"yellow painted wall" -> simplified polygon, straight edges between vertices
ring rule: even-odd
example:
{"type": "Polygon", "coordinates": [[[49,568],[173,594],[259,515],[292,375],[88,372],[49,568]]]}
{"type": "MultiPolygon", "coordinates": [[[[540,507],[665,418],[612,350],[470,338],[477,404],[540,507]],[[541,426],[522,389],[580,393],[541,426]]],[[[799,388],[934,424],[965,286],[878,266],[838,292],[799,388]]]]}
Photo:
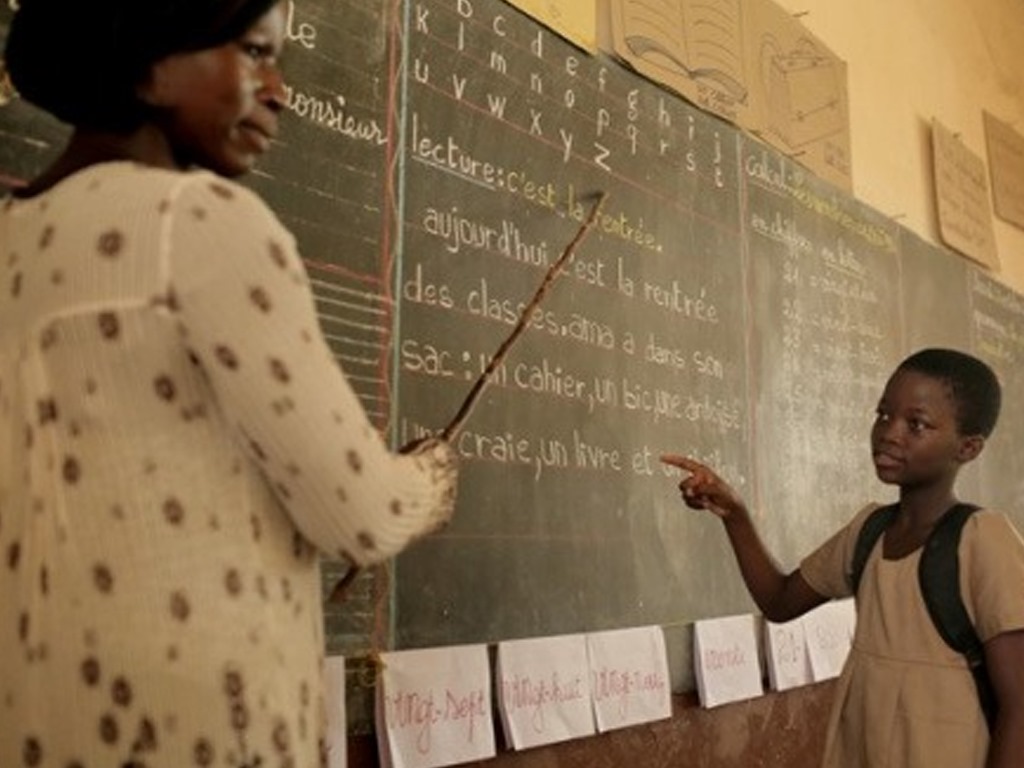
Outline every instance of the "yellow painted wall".
{"type": "MultiPolygon", "coordinates": [[[[1024,135],[1024,0],[777,0],[835,53],[848,64],[853,195],[932,242],[940,243],[933,188],[930,132],[933,117],[959,136],[970,150],[987,161],[982,111],[986,110],[1024,135]]],[[[1024,231],[992,215],[1001,269],[994,276],[1024,294],[1024,231]]]]}

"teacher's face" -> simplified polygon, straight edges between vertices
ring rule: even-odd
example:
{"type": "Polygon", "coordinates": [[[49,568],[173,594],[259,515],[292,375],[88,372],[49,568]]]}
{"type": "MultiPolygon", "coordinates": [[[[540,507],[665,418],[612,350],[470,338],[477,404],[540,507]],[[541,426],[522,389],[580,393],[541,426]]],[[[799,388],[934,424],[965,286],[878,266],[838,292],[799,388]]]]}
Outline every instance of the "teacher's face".
{"type": "Polygon", "coordinates": [[[274,6],[237,39],[214,48],[172,55],[154,64],[151,80],[142,88],[142,98],[156,108],[155,124],[164,134],[176,164],[180,167],[199,166],[228,177],[238,176],[250,170],[259,156],[269,148],[278,130],[278,115],[285,105],[284,85],[279,68],[279,58],[285,35],[285,11],[282,2],[274,6]]]}

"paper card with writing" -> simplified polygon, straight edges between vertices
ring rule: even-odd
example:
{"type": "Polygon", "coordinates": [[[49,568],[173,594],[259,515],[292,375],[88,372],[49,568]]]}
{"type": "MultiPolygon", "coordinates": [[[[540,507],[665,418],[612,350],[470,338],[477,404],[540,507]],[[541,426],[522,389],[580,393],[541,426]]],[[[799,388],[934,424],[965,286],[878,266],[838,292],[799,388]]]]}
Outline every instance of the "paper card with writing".
{"type": "Polygon", "coordinates": [[[753,698],[763,693],[755,620],[753,615],[736,616],[696,621],[694,628],[694,657],[699,696],[703,707],[710,708],[731,702],[753,698]]]}
{"type": "Polygon", "coordinates": [[[849,652],[854,632],[856,618],[853,598],[845,600],[833,601],[822,605],[804,616],[805,631],[809,657],[814,681],[819,682],[837,677],[841,672],[849,652]]]}
{"type": "Polygon", "coordinates": [[[806,640],[805,628],[802,617],[781,624],[765,621],[765,644],[770,688],[775,691],[782,691],[811,683],[813,680],[806,640]]]}
{"type": "Polygon", "coordinates": [[[1024,136],[1010,124],[1004,123],[987,111],[983,111],[983,119],[991,181],[991,189],[995,213],[1002,219],[1024,229],[1024,136]]]}
{"type": "Polygon", "coordinates": [[[328,656],[324,663],[326,722],[325,744],[327,753],[327,768],[347,768],[347,737],[345,659],[340,656],[328,656]]]}
{"type": "Polygon", "coordinates": [[[999,269],[999,262],[988,195],[988,183],[985,165],[982,158],[965,145],[958,136],[933,117],[932,126],[932,150],[934,170],[934,186],[936,197],[940,236],[944,243],[989,269],[999,269]]]}
{"type": "Polygon", "coordinates": [[[489,758],[496,754],[491,705],[490,668],[486,644],[387,653],[381,654],[382,670],[377,696],[377,726],[382,765],[398,768],[433,768],[489,758]]]}
{"type": "Polygon", "coordinates": [[[389,742],[389,733],[384,725],[386,704],[385,699],[381,691],[381,686],[378,685],[374,701],[375,712],[376,736],[378,751],[378,759],[380,764],[380,768],[393,768],[394,764],[391,755],[391,748],[389,742]]]}
{"type": "Polygon", "coordinates": [[[586,635],[566,636],[499,642],[497,654],[498,705],[507,740],[516,750],[593,735],[595,728],[591,699],[586,635]]]}
{"type": "Polygon", "coordinates": [[[663,630],[656,626],[587,634],[587,644],[592,696],[598,729],[602,732],[671,717],[671,701],[667,658],[663,630]]]}

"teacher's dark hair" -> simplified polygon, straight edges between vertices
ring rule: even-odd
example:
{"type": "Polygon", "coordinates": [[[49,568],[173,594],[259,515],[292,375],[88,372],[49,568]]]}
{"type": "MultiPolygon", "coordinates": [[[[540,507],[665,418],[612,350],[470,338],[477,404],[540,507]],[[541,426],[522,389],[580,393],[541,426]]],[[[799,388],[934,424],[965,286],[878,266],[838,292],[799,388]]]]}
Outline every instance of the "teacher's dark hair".
{"type": "Polygon", "coordinates": [[[147,118],[147,108],[137,96],[138,87],[147,79],[154,63],[172,54],[200,50],[221,45],[238,37],[279,0],[23,0],[11,23],[5,51],[6,68],[13,84],[23,98],[74,127],[119,132],[130,132],[147,118]]]}

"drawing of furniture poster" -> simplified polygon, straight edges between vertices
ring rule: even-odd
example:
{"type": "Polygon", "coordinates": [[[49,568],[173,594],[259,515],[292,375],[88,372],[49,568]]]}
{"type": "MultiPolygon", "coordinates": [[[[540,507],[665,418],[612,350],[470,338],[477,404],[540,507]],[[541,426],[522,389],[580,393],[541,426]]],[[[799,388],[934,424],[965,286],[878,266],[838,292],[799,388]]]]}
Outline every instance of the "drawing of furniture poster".
{"type": "Polygon", "coordinates": [[[841,132],[845,123],[841,96],[843,87],[839,61],[816,50],[812,41],[801,39],[794,48],[787,51],[780,49],[776,41],[766,35],[763,44],[762,74],[764,78],[767,104],[767,129],[773,132],[792,148],[798,149],[810,143],[841,132]]]}
{"type": "Polygon", "coordinates": [[[748,47],[745,56],[750,74],[750,130],[827,181],[848,190],[852,187],[846,65],[797,18],[771,0],[744,0],[748,47]]]}

